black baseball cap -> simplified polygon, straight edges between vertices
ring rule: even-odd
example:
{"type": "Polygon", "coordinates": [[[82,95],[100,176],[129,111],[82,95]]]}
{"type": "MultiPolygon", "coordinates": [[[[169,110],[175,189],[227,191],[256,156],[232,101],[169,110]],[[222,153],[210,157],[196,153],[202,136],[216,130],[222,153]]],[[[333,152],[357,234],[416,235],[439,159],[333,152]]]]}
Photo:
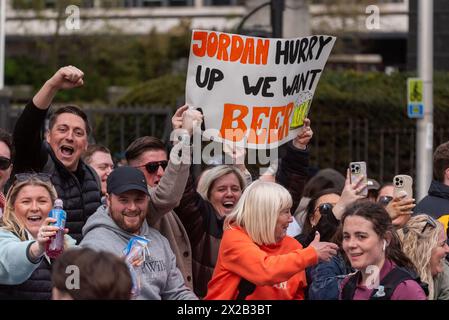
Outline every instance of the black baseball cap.
{"type": "Polygon", "coordinates": [[[149,196],[146,180],[144,174],[138,169],[133,167],[127,166],[122,166],[113,170],[110,174],[107,179],[107,193],[116,195],[132,190],[138,190],[143,192],[149,196]]]}

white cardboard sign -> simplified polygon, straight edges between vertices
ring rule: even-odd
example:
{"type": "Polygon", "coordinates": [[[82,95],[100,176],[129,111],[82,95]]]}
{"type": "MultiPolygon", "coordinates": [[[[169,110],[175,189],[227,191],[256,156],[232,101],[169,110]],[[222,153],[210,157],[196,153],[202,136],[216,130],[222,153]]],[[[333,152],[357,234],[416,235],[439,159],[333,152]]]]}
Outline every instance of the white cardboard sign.
{"type": "Polygon", "coordinates": [[[222,142],[230,142],[253,149],[269,149],[277,147],[295,137],[309,111],[313,95],[336,38],[331,36],[322,35],[291,39],[272,39],[244,36],[213,31],[193,30],[186,85],[186,103],[195,108],[201,108],[204,115],[205,132],[203,134],[206,138],[222,142]]]}

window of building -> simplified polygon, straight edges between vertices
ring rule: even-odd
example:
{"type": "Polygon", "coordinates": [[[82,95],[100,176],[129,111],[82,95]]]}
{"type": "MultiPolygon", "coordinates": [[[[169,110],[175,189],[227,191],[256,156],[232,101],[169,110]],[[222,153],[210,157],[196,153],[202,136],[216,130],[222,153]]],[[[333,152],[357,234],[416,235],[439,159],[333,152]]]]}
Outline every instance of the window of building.
{"type": "MultiPolygon", "coordinates": [[[[52,9],[56,8],[57,0],[12,0],[12,8],[17,9],[15,10],[26,9],[37,9],[35,10],[44,9],[52,9]]],[[[69,4],[79,5],[82,8],[93,8],[94,6],[94,0],[79,0],[74,2],[69,4]]]]}
{"type": "MultiPolygon", "coordinates": [[[[311,3],[314,4],[333,4],[333,1],[331,0],[311,0],[311,3]]],[[[407,0],[378,0],[375,2],[380,3],[403,3],[407,0]]],[[[342,1],[338,2],[343,5],[344,5],[344,2],[342,1]]],[[[369,3],[365,4],[368,5],[369,3]]]]}
{"type": "MultiPolygon", "coordinates": [[[[194,6],[196,0],[74,0],[72,4],[78,5],[83,8],[93,8],[97,6],[104,8],[128,8],[151,7],[171,7],[194,6]]],[[[58,0],[11,0],[14,9],[49,9],[56,8],[58,0]]],[[[227,6],[244,5],[245,0],[203,0],[204,6],[227,6]]]]}
{"type": "Polygon", "coordinates": [[[193,6],[193,0],[169,0],[169,6],[193,6]]]}
{"type": "Polygon", "coordinates": [[[207,6],[223,6],[238,5],[242,5],[244,1],[238,0],[204,0],[204,4],[207,6]]]}
{"type": "Polygon", "coordinates": [[[193,6],[193,0],[124,0],[123,6],[126,7],[159,7],[164,6],[162,7],[173,6],[193,6]]]}

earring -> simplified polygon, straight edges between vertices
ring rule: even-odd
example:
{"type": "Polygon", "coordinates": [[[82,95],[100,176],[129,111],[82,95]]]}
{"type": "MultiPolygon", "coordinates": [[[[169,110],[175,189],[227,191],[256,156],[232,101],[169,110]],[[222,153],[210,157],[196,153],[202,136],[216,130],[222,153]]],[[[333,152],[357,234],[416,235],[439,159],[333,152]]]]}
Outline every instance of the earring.
{"type": "Polygon", "coordinates": [[[383,247],[383,251],[387,250],[386,249],[387,244],[386,240],[384,240],[383,247]]]}

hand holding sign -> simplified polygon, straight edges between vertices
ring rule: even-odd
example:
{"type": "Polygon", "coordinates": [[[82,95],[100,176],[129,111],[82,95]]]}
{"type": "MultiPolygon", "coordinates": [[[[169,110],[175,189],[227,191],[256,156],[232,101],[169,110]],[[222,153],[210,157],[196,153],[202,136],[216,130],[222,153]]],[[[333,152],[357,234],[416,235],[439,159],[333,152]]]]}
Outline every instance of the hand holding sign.
{"type": "Polygon", "coordinates": [[[179,129],[183,127],[182,126],[183,115],[186,110],[188,110],[189,106],[185,104],[182,107],[178,108],[172,118],[172,126],[173,130],[179,129]]]}
{"type": "Polygon", "coordinates": [[[223,151],[232,159],[232,163],[236,165],[244,165],[245,163],[245,159],[246,151],[244,147],[240,147],[234,144],[227,143],[223,143],[223,151]]]}
{"type": "Polygon", "coordinates": [[[293,141],[294,146],[299,149],[304,150],[305,150],[313,135],[313,132],[310,126],[311,121],[307,118],[305,118],[303,127],[299,129],[298,134],[294,140],[293,141]]]}
{"type": "Polygon", "coordinates": [[[182,117],[182,128],[186,130],[190,136],[192,136],[194,127],[200,126],[203,120],[203,115],[197,110],[192,109],[188,109],[183,112],[182,117]]]}

